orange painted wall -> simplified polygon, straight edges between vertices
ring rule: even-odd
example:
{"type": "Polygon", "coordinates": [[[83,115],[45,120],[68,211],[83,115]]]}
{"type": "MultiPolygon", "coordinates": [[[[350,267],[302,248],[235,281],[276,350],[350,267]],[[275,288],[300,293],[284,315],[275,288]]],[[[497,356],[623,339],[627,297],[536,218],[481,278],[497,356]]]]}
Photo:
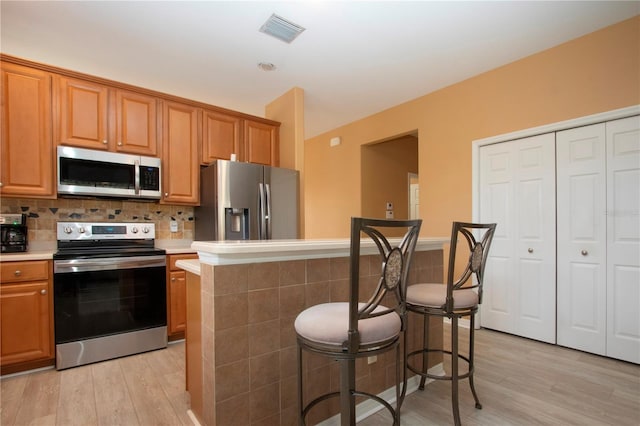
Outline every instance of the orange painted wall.
{"type": "Polygon", "coordinates": [[[265,117],[281,123],[279,134],[280,158],[280,167],[297,170],[300,172],[299,211],[299,237],[304,238],[305,223],[304,170],[304,92],[302,88],[295,87],[270,103],[265,108],[265,117]]]}
{"type": "Polygon", "coordinates": [[[449,236],[451,220],[471,220],[471,144],[473,140],[625,107],[640,104],[640,16],[630,19],[472,78],[307,140],[305,144],[305,154],[306,238],[349,237],[349,216],[361,214],[361,177],[360,145],[417,131],[419,140],[419,172],[421,200],[420,213],[423,220],[422,236],[449,236]],[[342,145],[329,148],[329,139],[335,136],[342,137],[342,145]]]}

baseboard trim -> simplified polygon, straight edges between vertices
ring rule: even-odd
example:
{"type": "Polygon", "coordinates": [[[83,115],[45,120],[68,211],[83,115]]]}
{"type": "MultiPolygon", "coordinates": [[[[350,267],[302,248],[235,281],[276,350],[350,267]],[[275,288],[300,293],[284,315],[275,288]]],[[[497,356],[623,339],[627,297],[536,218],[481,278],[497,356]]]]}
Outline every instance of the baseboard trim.
{"type": "MultiPolygon", "coordinates": [[[[356,406],[356,422],[359,422],[381,410],[385,407],[374,400],[369,399],[362,402],[356,406]]],[[[395,385],[377,395],[392,405],[396,403],[395,385]]],[[[406,396],[414,392],[418,389],[419,381],[419,376],[413,375],[407,382],[407,387],[406,396]]],[[[318,426],[340,426],[340,414],[336,414],[336,415],[318,424],[318,426]]],[[[428,370],[430,374],[439,375],[445,374],[444,373],[442,362],[432,367],[428,370]]],[[[427,379],[426,384],[432,383],[433,379],[427,379]]]]}

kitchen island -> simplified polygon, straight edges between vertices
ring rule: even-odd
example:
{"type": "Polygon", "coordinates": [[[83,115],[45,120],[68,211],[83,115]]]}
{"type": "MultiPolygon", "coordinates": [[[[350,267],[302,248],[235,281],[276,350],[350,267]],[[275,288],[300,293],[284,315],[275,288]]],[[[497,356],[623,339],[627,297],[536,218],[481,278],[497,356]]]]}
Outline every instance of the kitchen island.
{"type": "MultiPolygon", "coordinates": [[[[194,242],[191,248],[198,253],[199,263],[183,260],[177,264],[187,271],[187,389],[191,396],[191,408],[200,423],[207,426],[272,424],[277,425],[297,425],[297,346],[293,322],[298,313],[310,306],[320,303],[349,300],[349,239],[330,240],[294,240],[194,242]]],[[[410,273],[410,282],[443,282],[443,245],[449,240],[445,238],[420,238],[410,273]]],[[[363,359],[358,363],[357,386],[373,393],[385,395],[395,384],[395,355],[391,352],[370,360],[363,359]]],[[[338,366],[324,358],[304,353],[305,399],[338,389],[338,366]]],[[[362,277],[379,277],[377,250],[372,244],[363,246],[361,268],[362,277]]],[[[338,413],[338,401],[334,398],[319,404],[308,416],[308,424],[315,424],[338,413]]],[[[421,321],[411,321],[409,343],[411,348],[422,333],[421,321]]],[[[442,321],[434,321],[430,325],[432,339],[442,341],[442,321]]],[[[429,359],[430,366],[441,361],[429,359]]]]}

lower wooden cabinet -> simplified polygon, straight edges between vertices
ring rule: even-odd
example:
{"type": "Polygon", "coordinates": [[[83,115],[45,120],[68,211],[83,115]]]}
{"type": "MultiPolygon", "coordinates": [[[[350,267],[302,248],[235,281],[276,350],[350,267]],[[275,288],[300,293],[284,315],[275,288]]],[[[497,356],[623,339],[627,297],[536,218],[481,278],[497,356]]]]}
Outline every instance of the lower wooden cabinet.
{"type": "Polygon", "coordinates": [[[167,312],[168,334],[170,340],[183,339],[186,327],[186,272],[175,265],[176,261],[188,259],[197,259],[197,254],[168,255],[167,262],[169,269],[167,275],[167,312]]]}
{"type": "Polygon", "coordinates": [[[1,334],[0,357],[0,363],[3,369],[3,374],[12,371],[4,369],[7,366],[41,360],[53,360],[54,356],[53,321],[53,315],[51,270],[52,266],[51,261],[3,262],[0,266],[1,275],[0,296],[0,330],[1,334]]]}

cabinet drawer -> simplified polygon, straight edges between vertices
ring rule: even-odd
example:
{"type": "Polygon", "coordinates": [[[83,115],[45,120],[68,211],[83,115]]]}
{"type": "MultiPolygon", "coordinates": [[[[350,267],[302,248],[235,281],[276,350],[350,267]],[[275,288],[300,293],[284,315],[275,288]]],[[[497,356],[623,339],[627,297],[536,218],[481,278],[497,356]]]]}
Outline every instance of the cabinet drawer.
{"type": "Polygon", "coordinates": [[[176,262],[180,260],[195,259],[199,258],[197,257],[199,256],[195,253],[191,253],[189,254],[169,255],[168,258],[168,262],[169,270],[173,271],[182,270],[176,266],[176,262]]]}
{"type": "Polygon", "coordinates": [[[0,279],[2,283],[41,280],[48,280],[48,261],[43,260],[41,261],[9,262],[0,263],[0,279]]]}

